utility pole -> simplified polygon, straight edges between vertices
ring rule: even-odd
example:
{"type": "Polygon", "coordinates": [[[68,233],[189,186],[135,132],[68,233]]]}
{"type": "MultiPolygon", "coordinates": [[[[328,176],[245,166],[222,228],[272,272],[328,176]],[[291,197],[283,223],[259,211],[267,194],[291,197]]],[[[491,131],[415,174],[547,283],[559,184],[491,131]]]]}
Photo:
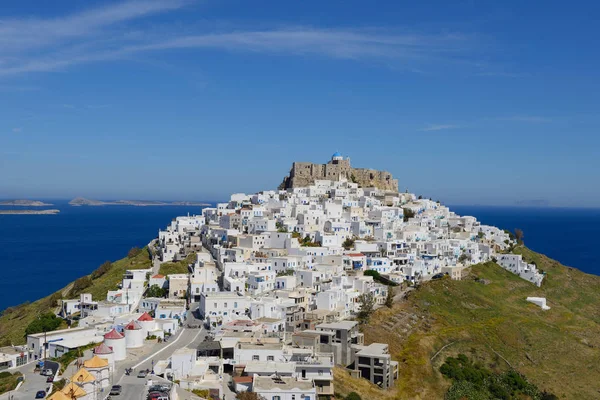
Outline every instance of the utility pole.
{"type": "Polygon", "coordinates": [[[44,364],[46,360],[46,351],[48,346],[47,339],[47,333],[45,327],[44,330],[44,355],[43,360],[44,358],[44,364]]]}

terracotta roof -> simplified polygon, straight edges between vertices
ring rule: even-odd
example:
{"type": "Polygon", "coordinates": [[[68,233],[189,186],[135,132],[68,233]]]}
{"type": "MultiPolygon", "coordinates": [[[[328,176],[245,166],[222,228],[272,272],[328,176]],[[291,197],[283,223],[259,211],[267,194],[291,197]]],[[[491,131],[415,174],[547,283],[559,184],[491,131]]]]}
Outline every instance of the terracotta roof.
{"type": "Polygon", "coordinates": [[[121,339],[125,337],[113,328],[111,331],[104,335],[104,338],[107,339],[121,339]]]}
{"type": "Polygon", "coordinates": [[[252,383],[253,379],[253,377],[251,376],[234,376],[233,379],[234,383],[252,383]]]}
{"type": "Polygon", "coordinates": [[[79,398],[85,396],[87,394],[85,390],[76,384],[72,382],[71,382],[63,388],[62,393],[66,395],[68,399],[79,398]]]}
{"type": "Polygon", "coordinates": [[[137,330],[141,329],[141,327],[137,321],[133,320],[132,321],[128,323],[125,327],[125,330],[137,330]]]}
{"type": "Polygon", "coordinates": [[[107,367],[108,365],[108,360],[104,358],[101,358],[95,355],[90,359],[85,361],[84,363],[84,367],[89,368],[100,368],[107,367]]]}
{"type": "Polygon", "coordinates": [[[84,367],[82,367],[70,378],[71,382],[73,382],[82,383],[95,381],[95,380],[94,376],[87,371],[84,367]]]}
{"type": "Polygon", "coordinates": [[[362,257],[365,255],[361,253],[351,253],[346,255],[349,255],[347,256],[354,257],[362,257]]]}
{"type": "Polygon", "coordinates": [[[152,278],[155,278],[159,279],[161,278],[165,278],[165,276],[160,274],[155,274],[157,275],[152,276],[152,278]]]}
{"type": "Polygon", "coordinates": [[[153,321],[154,319],[146,312],[144,312],[138,319],[138,321],[153,321]]]}
{"type": "Polygon", "coordinates": [[[103,343],[102,342],[100,345],[96,347],[93,351],[94,354],[109,354],[113,353],[113,349],[109,346],[103,343]]]}

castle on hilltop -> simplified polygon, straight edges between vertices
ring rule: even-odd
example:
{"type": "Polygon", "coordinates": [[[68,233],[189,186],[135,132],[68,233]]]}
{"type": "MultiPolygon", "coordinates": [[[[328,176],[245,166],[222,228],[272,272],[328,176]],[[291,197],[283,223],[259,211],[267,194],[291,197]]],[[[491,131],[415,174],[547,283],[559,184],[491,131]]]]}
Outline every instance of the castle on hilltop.
{"type": "Polygon", "coordinates": [[[398,180],[393,178],[392,174],[386,171],[381,171],[372,169],[356,168],[352,168],[348,157],[344,158],[339,152],[335,152],[330,161],[325,164],[318,164],[303,162],[294,162],[290,171],[289,175],[285,177],[279,188],[284,189],[297,187],[310,186],[317,180],[348,180],[356,183],[361,187],[376,187],[383,190],[398,191],[398,180]]]}

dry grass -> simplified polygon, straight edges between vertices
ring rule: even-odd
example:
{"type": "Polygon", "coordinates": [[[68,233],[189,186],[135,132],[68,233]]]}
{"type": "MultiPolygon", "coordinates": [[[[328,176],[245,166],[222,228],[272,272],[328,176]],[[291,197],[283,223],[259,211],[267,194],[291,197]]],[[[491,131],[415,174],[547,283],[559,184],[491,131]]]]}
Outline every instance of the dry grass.
{"type": "MultiPolygon", "coordinates": [[[[395,392],[374,394],[369,386],[356,385],[356,391],[365,399],[394,396],[400,399],[442,399],[450,383],[437,370],[446,357],[464,353],[495,371],[506,370],[510,365],[525,375],[542,390],[547,390],[563,398],[599,398],[600,392],[600,277],[569,268],[520,246],[517,250],[529,261],[536,261],[539,268],[547,271],[547,280],[540,289],[491,263],[473,266],[470,277],[462,281],[441,280],[428,283],[412,293],[407,300],[397,304],[391,309],[383,308],[377,311],[365,331],[365,342],[388,342],[394,359],[400,362],[400,377],[395,392]],[[524,299],[529,296],[546,297],[551,310],[544,311],[524,299]],[[485,279],[489,284],[478,283],[475,278],[485,279]],[[449,343],[433,360],[432,356],[449,343]]],[[[338,382],[340,377],[336,374],[336,392],[341,384],[345,388],[349,385],[347,378],[338,382]]]]}

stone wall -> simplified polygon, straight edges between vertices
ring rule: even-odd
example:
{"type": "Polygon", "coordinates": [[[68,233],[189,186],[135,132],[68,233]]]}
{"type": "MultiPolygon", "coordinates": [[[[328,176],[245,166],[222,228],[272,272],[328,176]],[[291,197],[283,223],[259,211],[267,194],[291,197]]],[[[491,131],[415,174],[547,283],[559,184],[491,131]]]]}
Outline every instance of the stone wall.
{"type": "Polygon", "coordinates": [[[338,180],[345,179],[358,183],[360,187],[376,187],[383,190],[398,191],[398,182],[389,172],[370,169],[352,168],[349,159],[333,160],[325,164],[318,164],[303,162],[294,162],[290,171],[289,175],[285,177],[279,188],[284,189],[309,186],[313,184],[316,180],[338,180]]]}

